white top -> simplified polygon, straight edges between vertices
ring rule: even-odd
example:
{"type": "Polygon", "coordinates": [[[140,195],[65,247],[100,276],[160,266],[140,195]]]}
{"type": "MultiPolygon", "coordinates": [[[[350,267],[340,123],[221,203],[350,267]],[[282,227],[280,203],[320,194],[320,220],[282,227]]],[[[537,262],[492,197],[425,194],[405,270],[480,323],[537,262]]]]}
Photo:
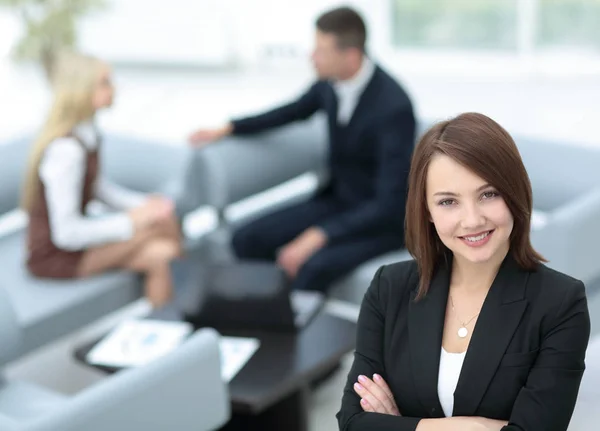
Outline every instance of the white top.
{"type": "Polygon", "coordinates": [[[364,56],[361,67],[354,77],[347,80],[337,81],[333,85],[338,98],[338,123],[344,125],[349,122],[358,103],[360,97],[371,80],[375,71],[375,65],[368,57],[364,56]]]}
{"type": "MultiPolygon", "coordinates": [[[[133,235],[135,229],[130,218],[124,211],[92,217],[80,213],[83,182],[86,165],[86,153],[80,144],[72,137],[57,138],[49,144],[40,163],[39,174],[45,188],[45,195],[48,207],[51,238],[56,247],[67,250],[80,250],[113,242],[129,240],[133,235]]],[[[126,189],[103,178],[99,174],[93,196],[113,209],[121,211],[138,206],[146,199],[146,195],[126,189]]],[[[79,124],[73,132],[91,151],[98,145],[98,135],[92,122],[79,124]]]]}
{"type": "Polygon", "coordinates": [[[438,396],[444,413],[446,417],[451,417],[453,413],[454,401],[454,394],[459,378],[466,353],[466,351],[461,353],[449,353],[442,347],[441,352],[439,372],[438,383],[438,396]]]}

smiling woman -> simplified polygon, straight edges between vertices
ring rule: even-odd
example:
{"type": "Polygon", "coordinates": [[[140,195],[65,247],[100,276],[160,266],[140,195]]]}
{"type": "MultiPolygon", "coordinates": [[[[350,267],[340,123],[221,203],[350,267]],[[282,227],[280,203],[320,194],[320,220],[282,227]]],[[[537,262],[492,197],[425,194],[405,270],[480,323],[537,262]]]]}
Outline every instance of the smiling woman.
{"type": "Polygon", "coordinates": [[[584,358],[591,332],[584,283],[544,266],[544,259],[531,246],[529,235],[532,210],[532,191],[528,176],[514,141],[502,127],[485,115],[469,113],[435,125],[423,137],[415,149],[411,164],[406,212],[406,242],[415,261],[398,263],[380,268],[364,298],[358,322],[356,355],[346,386],[338,418],[341,430],[415,431],[536,431],[541,430],[566,431],[572,415],[585,365],[584,358]]]}
{"type": "Polygon", "coordinates": [[[418,297],[422,297],[427,291],[436,262],[449,250],[460,264],[491,262],[496,266],[500,265],[512,243],[513,255],[521,267],[532,270],[544,259],[532,247],[530,241],[530,228],[533,198],[530,181],[514,141],[506,130],[489,118],[481,114],[467,113],[449,121],[439,123],[430,129],[422,138],[413,158],[407,204],[407,245],[419,264],[421,275],[418,297]]]}

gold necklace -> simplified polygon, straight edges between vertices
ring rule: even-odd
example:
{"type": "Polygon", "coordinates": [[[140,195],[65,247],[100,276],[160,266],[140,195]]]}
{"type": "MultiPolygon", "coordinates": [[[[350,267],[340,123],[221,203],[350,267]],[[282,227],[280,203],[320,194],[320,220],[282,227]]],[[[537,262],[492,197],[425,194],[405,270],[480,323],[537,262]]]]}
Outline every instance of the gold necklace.
{"type": "Polygon", "coordinates": [[[466,322],[466,323],[460,320],[454,306],[454,301],[453,303],[452,295],[449,295],[450,297],[452,311],[461,327],[458,329],[457,333],[458,337],[463,338],[467,337],[468,333],[468,330],[466,326],[472,322],[480,313],[481,312],[479,312],[466,322]]]}

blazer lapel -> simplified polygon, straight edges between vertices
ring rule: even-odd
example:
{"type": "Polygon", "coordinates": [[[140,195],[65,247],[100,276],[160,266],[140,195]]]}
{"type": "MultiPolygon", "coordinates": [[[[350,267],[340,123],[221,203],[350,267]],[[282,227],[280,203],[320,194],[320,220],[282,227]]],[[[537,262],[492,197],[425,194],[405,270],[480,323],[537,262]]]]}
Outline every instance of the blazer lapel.
{"type": "Polygon", "coordinates": [[[527,302],[525,298],[525,288],[528,278],[528,272],[521,270],[509,253],[501,266],[484,302],[470,341],[454,396],[454,416],[474,416],[491,380],[495,373],[527,306],[527,302]]]}
{"type": "Polygon", "coordinates": [[[409,345],[411,356],[411,365],[414,371],[415,385],[419,399],[430,417],[443,417],[443,411],[439,400],[437,387],[438,383],[439,368],[442,340],[450,277],[450,263],[445,263],[440,265],[433,278],[427,295],[423,299],[414,302],[415,292],[409,305],[408,319],[409,345]]]}

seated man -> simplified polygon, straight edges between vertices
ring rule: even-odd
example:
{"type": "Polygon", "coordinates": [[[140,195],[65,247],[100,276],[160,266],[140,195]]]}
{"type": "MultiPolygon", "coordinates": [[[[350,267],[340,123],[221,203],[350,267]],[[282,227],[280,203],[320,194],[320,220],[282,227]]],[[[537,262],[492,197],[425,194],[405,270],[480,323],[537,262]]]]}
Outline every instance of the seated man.
{"type": "Polygon", "coordinates": [[[308,118],[321,109],[328,114],[330,180],[328,185],[309,201],[273,213],[250,223],[233,234],[233,248],[238,258],[276,261],[293,280],[293,289],[324,290],[335,280],[349,272],[364,261],[403,246],[404,238],[403,231],[407,178],[415,137],[415,120],[411,101],[400,85],[365,54],[366,28],[363,20],[357,12],[345,7],[332,10],[319,17],[316,23],[316,44],[312,58],[319,79],[296,101],[263,114],[233,121],[221,129],[196,131],[190,138],[190,142],[198,144],[219,139],[230,134],[247,135],[308,118]]]}

